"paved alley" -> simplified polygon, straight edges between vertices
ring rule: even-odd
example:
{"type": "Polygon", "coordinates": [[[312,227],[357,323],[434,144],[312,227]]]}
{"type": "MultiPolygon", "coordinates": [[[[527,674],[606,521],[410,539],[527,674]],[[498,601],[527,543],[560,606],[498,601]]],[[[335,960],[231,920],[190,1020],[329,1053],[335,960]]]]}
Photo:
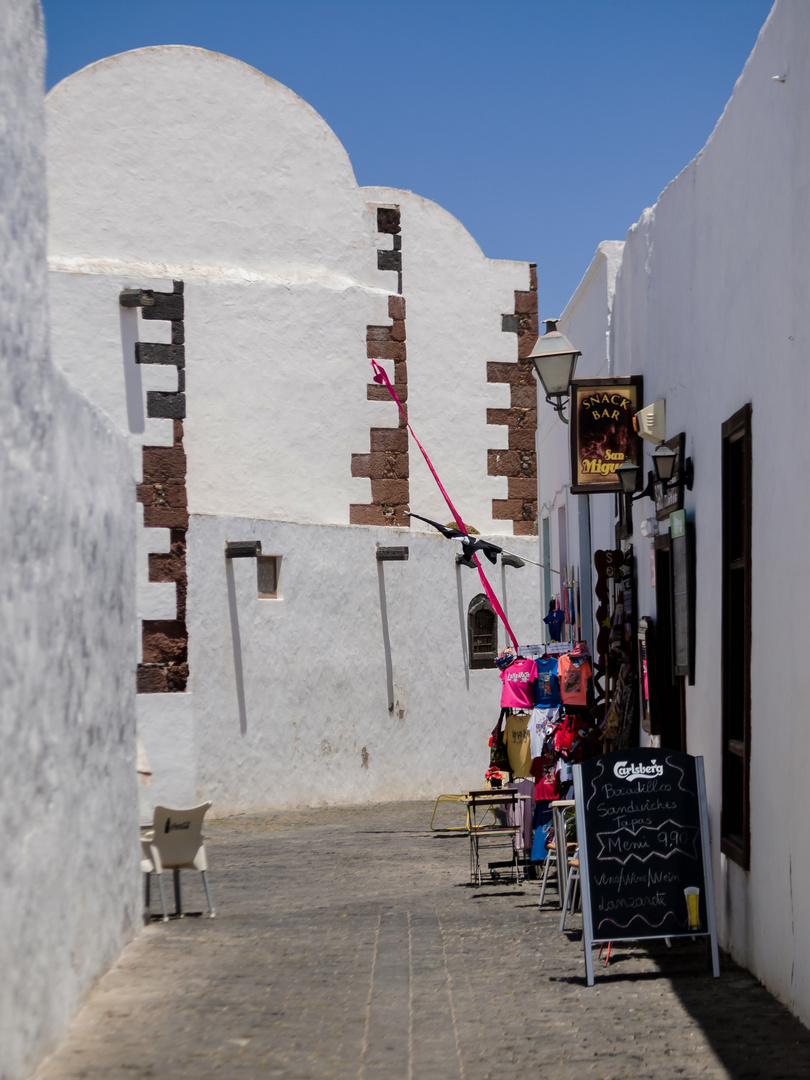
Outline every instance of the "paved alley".
{"type": "MultiPolygon", "coordinates": [[[[188,1080],[274,1078],[286,1080],[502,1080],[528,1076],[558,1080],[671,1078],[803,1078],[810,1076],[810,1033],[749,975],[725,959],[717,982],[706,971],[703,945],[688,942],[668,952],[662,945],[615,948],[609,969],[598,963],[596,987],[586,988],[579,916],[561,935],[557,909],[537,910],[538,884],[469,886],[467,838],[428,831],[432,803],[313,810],[214,821],[205,830],[217,919],[194,917],[149,925],[92,993],[65,1040],[35,1074],[36,1080],[188,1080]]],[[[184,904],[191,913],[206,910],[199,875],[184,871],[184,904]]]]}

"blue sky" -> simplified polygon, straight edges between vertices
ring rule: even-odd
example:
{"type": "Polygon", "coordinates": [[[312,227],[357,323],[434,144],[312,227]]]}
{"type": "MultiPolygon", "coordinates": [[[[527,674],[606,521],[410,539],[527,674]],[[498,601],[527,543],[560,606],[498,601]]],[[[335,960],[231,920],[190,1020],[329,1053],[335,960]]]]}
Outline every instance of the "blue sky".
{"type": "Polygon", "coordinates": [[[464,223],[489,257],[537,261],[541,316],[560,314],[602,239],[623,239],[629,226],[703,146],[720,115],[770,9],[772,0],[227,0],[43,0],[48,46],[47,86],[99,58],[133,48],[164,43],[195,45],[236,56],[295,90],[325,118],[349,151],[359,183],[404,187],[441,204],[464,223]]]}

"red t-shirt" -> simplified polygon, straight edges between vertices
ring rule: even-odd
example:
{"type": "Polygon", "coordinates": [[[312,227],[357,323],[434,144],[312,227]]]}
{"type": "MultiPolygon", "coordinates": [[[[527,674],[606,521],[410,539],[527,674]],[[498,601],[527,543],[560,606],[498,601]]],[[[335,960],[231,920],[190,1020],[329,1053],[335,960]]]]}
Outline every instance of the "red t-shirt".
{"type": "Polygon", "coordinates": [[[501,699],[501,706],[525,709],[530,713],[534,707],[534,699],[533,684],[537,678],[537,670],[534,660],[529,658],[518,658],[507,668],[499,672],[503,684],[501,699]]]}

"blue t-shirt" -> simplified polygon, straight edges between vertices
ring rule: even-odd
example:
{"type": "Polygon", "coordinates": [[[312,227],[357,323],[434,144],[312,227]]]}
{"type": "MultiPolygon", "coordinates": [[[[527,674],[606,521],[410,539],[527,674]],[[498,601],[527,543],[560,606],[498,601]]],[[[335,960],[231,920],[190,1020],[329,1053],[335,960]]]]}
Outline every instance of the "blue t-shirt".
{"type": "Polygon", "coordinates": [[[543,621],[548,625],[552,641],[558,641],[561,639],[562,627],[565,621],[565,613],[561,608],[557,608],[545,616],[543,621]]]}
{"type": "Polygon", "coordinates": [[[536,659],[537,677],[535,685],[535,704],[544,707],[556,706],[561,704],[561,700],[558,676],[558,661],[554,656],[543,659],[536,659]]]}

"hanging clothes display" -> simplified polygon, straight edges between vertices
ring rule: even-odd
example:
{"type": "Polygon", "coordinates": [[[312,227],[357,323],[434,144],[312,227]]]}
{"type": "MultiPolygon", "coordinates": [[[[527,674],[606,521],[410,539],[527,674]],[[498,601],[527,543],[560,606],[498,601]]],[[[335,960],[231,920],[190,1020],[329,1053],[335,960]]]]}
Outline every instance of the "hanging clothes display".
{"type": "Polygon", "coordinates": [[[529,658],[517,658],[499,673],[502,681],[501,707],[522,708],[530,711],[534,706],[534,684],[537,678],[537,668],[534,660],[529,658]]]}
{"type": "Polygon", "coordinates": [[[537,671],[537,679],[535,693],[534,704],[545,707],[561,705],[562,701],[558,673],[558,658],[551,656],[538,658],[534,661],[537,671]]]}
{"type": "Polygon", "coordinates": [[[532,846],[533,818],[533,804],[531,798],[534,782],[529,779],[510,783],[508,787],[516,789],[520,794],[530,796],[525,801],[512,803],[507,810],[507,823],[511,825],[517,825],[521,831],[515,836],[515,850],[530,850],[532,846]]]}
{"type": "Polygon", "coordinates": [[[531,714],[529,726],[530,740],[530,748],[532,760],[550,755],[553,744],[553,735],[561,718],[561,710],[559,706],[537,706],[531,714]]]}
{"type": "Polygon", "coordinates": [[[552,641],[556,642],[561,640],[563,626],[565,622],[565,613],[557,604],[556,599],[552,598],[549,604],[549,610],[543,621],[549,628],[549,633],[552,641]]]}
{"type": "Polygon", "coordinates": [[[526,713],[515,713],[507,716],[505,723],[504,734],[507,750],[510,770],[514,777],[526,778],[532,775],[531,770],[530,734],[529,727],[530,715],[526,713]]]}
{"type": "MultiPolygon", "coordinates": [[[[490,739],[490,762],[500,763],[505,752],[510,776],[508,787],[519,786],[520,793],[533,794],[533,798],[515,808],[510,823],[521,827],[514,841],[516,851],[523,851],[526,861],[541,862],[546,858],[552,800],[571,797],[573,765],[599,753],[601,731],[590,711],[593,705],[592,672],[589,650],[583,642],[573,648],[566,641],[542,646],[509,647],[501,651],[495,662],[502,684],[500,718],[490,739]]],[[[495,774],[491,767],[487,779],[495,774]]],[[[503,807],[504,822],[508,810],[503,807]]]]}
{"type": "Polygon", "coordinates": [[[558,673],[560,693],[563,704],[587,706],[588,681],[592,673],[589,655],[583,652],[573,652],[558,659],[558,673]]]}

